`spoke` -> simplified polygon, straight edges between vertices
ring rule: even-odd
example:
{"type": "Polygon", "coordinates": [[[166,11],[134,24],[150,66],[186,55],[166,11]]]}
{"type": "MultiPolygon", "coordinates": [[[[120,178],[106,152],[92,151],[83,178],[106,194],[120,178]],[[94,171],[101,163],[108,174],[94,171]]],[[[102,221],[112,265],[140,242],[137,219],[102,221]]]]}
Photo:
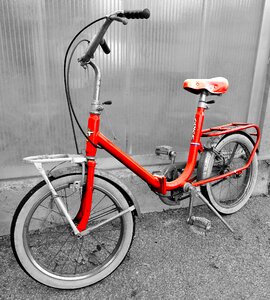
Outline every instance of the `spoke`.
{"type": "Polygon", "coordinates": [[[102,202],[107,195],[105,193],[103,197],[92,209],[93,210],[102,202]]]}
{"type": "Polygon", "coordinates": [[[48,221],[45,219],[46,220],[35,217],[30,218],[33,220],[37,220],[43,222],[44,221],[51,224],[60,225],[69,224],[67,223],[61,223],[50,221],[48,221]]]}
{"type": "MultiPolygon", "coordinates": [[[[95,232],[97,233],[110,232],[112,231],[112,228],[108,228],[110,229],[105,230],[103,229],[95,232]]],[[[110,224],[108,223],[106,224],[104,225],[106,226],[110,224]]],[[[104,226],[101,227],[104,228],[104,226]]],[[[116,228],[116,226],[113,227],[116,228]]],[[[120,230],[119,227],[118,229],[120,230]]]]}
{"type": "Polygon", "coordinates": [[[91,234],[90,233],[90,237],[91,237],[97,242],[98,242],[101,247],[105,249],[106,253],[107,252],[110,256],[112,252],[109,252],[107,248],[102,244],[104,243],[100,243],[100,241],[91,234]]]}
{"type": "MultiPolygon", "coordinates": [[[[51,262],[56,258],[60,252],[62,252],[63,247],[65,246],[68,240],[71,236],[72,235],[69,235],[62,246],[60,248],[56,254],[55,254],[53,258],[51,258],[51,262]]],[[[51,263],[48,265],[49,267],[51,263]]]]}
{"type": "MultiPolygon", "coordinates": [[[[69,254],[67,258],[69,259],[66,259],[64,264],[61,269],[61,273],[62,272],[64,268],[68,261],[71,262],[70,257],[70,256],[69,254]]],[[[73,245],[71,249],[71,253],[73,253],[73,250],[76,244],[74,242],[73,245]]]]}
{"type": "Polygon", "coordinates": [[[249,186],[250,179],[251,173],[252,168],[247,168],[243,170],[238,174],[235,173],[235,170],[239,169],[245,166],[250,156],[250,153],[245,143],[237,140],[229,141],[221,146],[219,151],[214,152],[216,155],[212,158],[214,159],[212,168],[211,173],[211,177],[221,175],[230,172],[234,173],[232,175],[210,183],[207,188],[208,194],[211,200],[215,202],[222,207],[228,209],[237,206],[242,200],[245,196],[245,192],[249,186]]]}
{"type": "MultiPolygon", "coordinates": [[[[119,240],[112,239],[105,236],[102,237],[110,241],[117,243],[118,241],[119,240]]],[[[99,234],[101,231],[98,232],[99,234]]],[[[103,231],[101,232],[105,232],[106,231],[103,231]]],[[[106,233],[107,232],[108,232],[107,230],[106,233]]]]}
{"type": "Polygon", "coordinates": [[[219,184],[220,183],[224,182],[226,179],[227,178],[222,178],[222,179],[213,183],[212,182],[212,187],[213,187],[219,184]]]}
{"type": "MultiPolygon", "coordinates": [[[[237,190],[238,190],[237,187],[238,186],[234,186],[236,185],[232,183],[232,179],[228,177],[227,179],[230,184],[237,190]]],[[[245,184],[245,186],[246,186],[246,185],[245,184]]]]}
{"type": "MultiPolygon", "coordinates": [[[[83,237],[78,238],[74,235],[68,222],[65,216],[62,212],[61,208],[50,193],[49,193],[37,202],[35,211],[29,218],[25,227],[27,243],[31,260],[38,265],[45,271],[55,275],[76,278],[94,272],[99,272],[99,268],[103,268],[110,258],[119,250],[122,233],[123,222],[117,216],[121,209],[110,195],[108,192],[95,189],[94,199],[91,216],[89,220],[90,226],[95,226],[102,225],[93,233],[89,233],[83,237]]],[[[56,185],[55,188],[63,204],[71,216],[76,212],[81,203],[80,192],[68,188],[70,180],[64,185],[56,185]]]]}
{"type": "MultiPolygon", "coordinates": [[[[228,197],[228,193],[231,197],[231,192],[230,188],[227,188],[226,191],[226,195],[224,200],[222,201],[226,201],[229,200],[230,197],[228,197]]],[[[229,185],[230,187],[230,182],[228,179],[229,185]]]]}
{"type": "MultiPolygon", "coordinates": [[[[231,179],[228,179],[228,180],[235,189],[237,189],[237,188],[231,181],[231,179]]],[[[246,187],[247,185],[247,183],[244,184],[244,183],[240,186],[246,187]]]]}
{"type": "Polygon", "coordinates": [[[102,217],[104,217],[113,213],[114,212],[119,211],[115,208],[111,208],[113,209],[110,209],[106,211],[103,211],[105,212],[99,214],[95,214],[90,217],[90,221],[94,221],[102,217]]]}
{"type": "Polygon", "coordinates": [[[62,217],[63,216],[59,211],[55,211],[54,209],[47,207],[43,205],[39,205],[42,207],[47,208],[45,209],[50,210],[55,213],[61,216],[62,217]]]}
{"type": "MultiPolygon", "coordinates": [[[[50,212],[48,212],[46,216],[43,220],[41,226],[41,227],[45,227],[45,223],[46,223],[49,216],[50,216],[50,212]]],[[[49,222],[49,221],[48,220],[48,222],[49,222]]]]}
{"type": "MultiPolygon", "coordinates": [[[[103,264],[100,262],[95,254],[93,254],[93,252],[89,254],[93,260],[93,257],[96,263],[97,261],[99,265],[103,264]]],[[[90,251],[83,246],[83,249],[87,252],[88,252],[90,251]]],[[[88,260],[88,262],[90,262],[93,266],[94,264],[94,263],[88,260]]]]}
{"type": "Polygon", "coordinates": [[[56,206],[60,214],[60,215],[64,222],[65,223],[64,215],[62,215],[60,210],[57,204],[56,205],[56,206]]]}
{"type": "MultiPolygon", "coordinates": [[[[50,246],[54,244],[55,244],[56,241],[60,239],[60,237],[64,235],[64,233],[68,231],[68,228],[64,228],[66,229],[59,234],[61,235],[57,237],[52,241],[50,243],[46,242],[39,245],[40,246],[34,245],[30,245],[30,247],[33,247],[38,249],[46,244],[50,246]]],[[[54,232],[52,233],[56,233],[58,232],[54,232]]],[[[70,231],[69,232],[70,234],[70,231]]],[[[50,233],[51,235],[51,232],[50,233]]]]}
{"type": "MultiPolygon", "coordinates": [[[[238,190],[239,192],[239,177],[236,177],[237,192],[238,190]]],[[[238,197],[238,193],[239,194],[238,192],[236,196],[238,197]]]]}
{"type": "MultiPolygon", "coordinates": [[[[83,255],[81,253],[83,241],[83,237],[81,240],[80,247],[78,244],[77,246],[79,250],[79,254],[77,262],[75,257],[75,260],[76,262],[74,274],[75,275],[77,271],[78,261],[79,260],[81,255],[83,255]]],[[[84,259],[83,256],[82,259],[84,259]]]]}
{"type": "Polygon", "coordinates": [[[110,205],[105,207],[93,213],[92,214],[92,215],[96,215],[100,212],[111,208],[114,207],[116,208],[114,204],[112,204],[110,205]]]}
{"type": "Polygon", "coordinates": [[[219,197],[220,199],[222,189],[220,187],[219,197]]]}
{"type": "Polygon", "coordinates": [[[229,159],[229,165],[232,160],[234,156],[239,145],[240,144],[236,143],[232,151],[231,156],[229,159]]]}

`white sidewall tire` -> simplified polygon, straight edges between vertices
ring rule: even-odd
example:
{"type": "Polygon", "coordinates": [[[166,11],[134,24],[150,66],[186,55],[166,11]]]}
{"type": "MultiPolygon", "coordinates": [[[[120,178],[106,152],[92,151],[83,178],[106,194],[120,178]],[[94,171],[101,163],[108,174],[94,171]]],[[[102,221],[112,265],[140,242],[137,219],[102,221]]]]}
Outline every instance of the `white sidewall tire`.
{"type": "MultiPolygon", "coordinates": [[[[100,272],[91,277],[82,278],[75,280],[60,277],[58,278],[54,276],[52,277],[49,273],[42,269],[30,260],[24,245],[25,242],[23,237],[24,225],[27,216],[37,201],[50,192],[46,184],[39,189],[30,197],[26,201],[20,210],[15,221],[11,235],[13,240],[13,247],[16,253],[17,258],[24,269],[32,278],[46,285],[57,288],[64,289],[73,289],[85,287],[96,283],[108,276],[119,266],[124,259],[132,243],[134,232],[134,221],[132,213],[131,211],[122,216],[124,225],[124,231],[121,245],[117,252],[113,261],[108,265],[102,268],[100,272]]],[[[117,203],[123,210],[128,208],[129,206],[122,193],[116,188],[105,180],[95,177],[95,181],[94,186],[104,189],[110,193],[114,198],[117,203]]],[[[63,185],[69,181],[81,180],[81,175],[69,175],[54,180],[53,183],[54,187],[63,185]]]]}
{"type": "MultiPolygon", "coordinates": [[[[211,184],[207,183],[205,187],[202,187],[203,194],[208,198],[211,203],[220,213],[227,214],[231,214],[236,212],[242,208],[247,202],[252,194],[253,191],[256,184],[257,177],[258,171],[258,165],[257,154],[255,154],[250,166],[250,176],[247,187],[238,204],[230,208],[226,208],[222,206],[220,206],[213,196],[211,190],[211,184]]],[[[242,134],[232,134],[227,136],[218,143],[215,148],[216,151],[220,151],[226,144],[233,142],[238,142],[244,145],[248,150],[251,153],[254,147],[253,143],[246,136],[242,134]]],[[[214,162],[214,155],[212,152],[208,151],[204,160],[204,165],[200,175],[200,179],[204,179],[210,177],[212,169],[214,162]]]]}

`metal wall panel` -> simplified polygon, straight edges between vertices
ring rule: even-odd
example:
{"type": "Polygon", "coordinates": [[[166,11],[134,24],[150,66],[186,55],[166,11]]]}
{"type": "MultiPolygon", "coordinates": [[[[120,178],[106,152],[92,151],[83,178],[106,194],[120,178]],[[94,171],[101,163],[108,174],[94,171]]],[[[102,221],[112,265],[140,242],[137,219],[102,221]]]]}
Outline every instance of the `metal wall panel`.
{"type": "MultiPolygon", "coordinates": [[[[65,50],[72,37],[87,23],[114,10],[123,9],[135,9],[147,7],[151,10],[150,20],[130,20],[127,26],[117,23],[112,25],[106,37],[112,51],[109,57],[100,52],[96,56],[96,61],[100,64],[103,76],[101,95],[102,100],[113,100],[113,105],[107,108],[102,123],[102,129],[109,138],[113,138],[112,130],[117,137],[116,143],[123,149],[132,154],[152,153],[156,144],[170,144],[180,151],[186,151],[191,132],[197,97],[181,89],[182,82],[187,78],[223,76],[229,79],[230,91],[216,102],[207,113],[206,126],[234,121],[246,121],[248,113],[258,41],[264,4],[264,0],[168,0],[164,1],[150,0],[128,0],[124,1],[86,0],[0,0],[0,66],[1,70],[0,83],[0,149],[1,153],[0,162],[3,178],[7,169],[21,165],[21,158],[25,156],[44,153],[63,153],[75,151],[64,95],[63,78],[63,61],[65,50]]],[[[83,44],[75,54],[75,59],[71,66],[71,85],[75,108],[82,123],[86,123],[92,92],[91,85],[93,78],[92,72],[85,71],[76,63],[76,59],[84,49],[83,44]]],[[[91,37],[99,26],[95,25],[81,37],[91,37]]],[[[82,137],[79,144],[84,148],[84,141],[82,137]]]]}

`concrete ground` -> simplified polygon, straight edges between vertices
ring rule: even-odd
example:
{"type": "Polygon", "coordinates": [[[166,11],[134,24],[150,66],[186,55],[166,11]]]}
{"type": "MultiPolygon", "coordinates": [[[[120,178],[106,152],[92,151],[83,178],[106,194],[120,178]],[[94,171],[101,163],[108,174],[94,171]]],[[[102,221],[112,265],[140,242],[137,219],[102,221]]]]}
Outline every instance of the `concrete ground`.
{"type": "Polygon", "coordinates": [[[137,219],[136,234],[129,254],[122,264],[114,273],[98,284],[83,289],[70,291],[66,290],[58,290],[41,285],[29,277],[21,270],[12,253],[8,237],[0,237],[0,259],[1,263],[0,276],[0,299],[7,299],[165,299],[231,299],[255,299],[261,300],[270,298],[270,198],[266,196],[252,197],[245,207],[239,213],[224,217],[236,231],[234,235],[204,206],[199,206],[194,209],[196,215],[207,217],[212,221],[212,227],[207,236],[196,233],[193,227],[186,225],[187,209],[180,209],[143,214],[142,219],[137,219]]]}

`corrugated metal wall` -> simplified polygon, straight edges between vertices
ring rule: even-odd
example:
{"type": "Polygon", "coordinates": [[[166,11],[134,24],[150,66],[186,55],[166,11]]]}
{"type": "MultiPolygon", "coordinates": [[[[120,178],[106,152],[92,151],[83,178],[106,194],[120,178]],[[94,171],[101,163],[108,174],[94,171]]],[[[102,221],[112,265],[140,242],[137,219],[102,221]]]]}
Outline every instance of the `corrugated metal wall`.
{"type": "MultiPolygon", "coordinates": [[[[117,23],[113,24],[106,36],[107,41],[111,48],[111,55],[107,56],[100,52],[95,56],[100,65],[103,76],[101,94],[102,100],[113,100],[113,105],[107,108],[102,123],[102,130],[108,137],[112,138],[110,123],[117,138],[116,143],[123,149],[132,154],[152,153],[156,144],[170,144],[180,151],[186,150],[191,134],[196,98],[182,89],[182,82],[187,78],[223,76],[229,79],[230,89],[226,95],[218,99],[207,115],[206,126],[225,123],[232,121],[247,121],[259,33],[264,4],[264,0],[168,0],[164,1],[146,0],[107,1],[103,0],[38,0],[0,0],[0,66],[1,70],[0,83],[0,159],[1,173],[0,178],[6,177],[5,172],[22,165],[21,158],[30,155],[46,153],[60,153],[75,152],[64,95],[63,78],[63,60],[66,47],[73,36],[85,25],[95,19],[118,9],[135,9],[149,7],[152,16],[147,20],[130,20],[127,26],[117,23]]],[[[82,123],[86,124],[92,92],[91,86],[93,75],[84,70],[76,63],[76,59],[83,50],[82,46],[76,53],[71,69],[71,85],[75,108],[82,123]]],[[[99,26],[95,26],[82,36],[90,38],[99,26]]],[[[81,138],[81,149],[85,143],[81,138]]]]}

